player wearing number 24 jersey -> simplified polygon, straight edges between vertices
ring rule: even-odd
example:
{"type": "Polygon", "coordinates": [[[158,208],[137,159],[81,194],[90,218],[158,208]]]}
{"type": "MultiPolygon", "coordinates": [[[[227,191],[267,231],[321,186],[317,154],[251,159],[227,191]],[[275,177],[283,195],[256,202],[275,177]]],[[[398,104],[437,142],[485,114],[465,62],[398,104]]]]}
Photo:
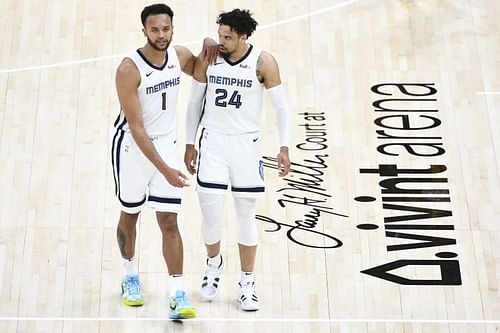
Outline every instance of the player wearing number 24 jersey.
{"type": "Polygon", "coordinates": [[[202,282],[201,294],[203,300],[212,300],[217,295],[221,281],[224,264],[220,251],[221,231],[221,222],[224,209],[224,192],[230,189],[234,198],[235,218],[238,224],[238,242],[241,271],[239,304],[242,311],[254,311],[259,309],[260,303],[255,291],[254,268],[257,244],[257,230],[255,220],[257,198],[264,195],[264,178],[262,156],[262,140],[259,141],[261,122],[263,90],[267,91],[275,111],[280,146],[276,166],[279,176],[285,176],[291,167],[288,152],[288,139],[289,135],[288,110],[276,60],[268,53],[247,42],[248,37],[254,32],[257,24],[248,10],[236,9],[230,12],[220,14],[218,18],[219,49],[220,54],[214,64],[200,62],[196,64],[186,121],[186,148],[184,161],[189,172],[193,174],[197,171],[197,189],[202,215],[201,229],[207,252],[207,266],[202,282]],[[194,146],[198,126],[201,130],[199,142],[199,155],[194,146]]]}
{"type": "Polygon", "coordinates": [[[237,134],[255,132],[259,131],[261,118],[264,83],[259,81],[256,72],[258,60],[262,50],[248,43],[248,48],[242,58],[233,62],[229,59],[219,56],[215,63],[207,68],[207,82],[206,101],[203,116],[201,120],[200,126],[207,129],[218,132],[228,134],[237,134]]]}

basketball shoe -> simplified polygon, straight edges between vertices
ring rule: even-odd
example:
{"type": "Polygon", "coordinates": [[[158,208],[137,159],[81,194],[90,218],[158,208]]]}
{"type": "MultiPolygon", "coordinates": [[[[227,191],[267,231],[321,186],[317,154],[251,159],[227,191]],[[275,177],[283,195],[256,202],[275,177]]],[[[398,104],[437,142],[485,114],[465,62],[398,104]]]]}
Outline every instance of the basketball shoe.
{"type": "Polygon", "coordinates": [[[220,265],[214,265],[207,257],[207,266],[204,277],[203,276],[202,287],[201,292],[202,300],[206,301],[210,301],[214,299],[218,293],[219,287],[224,266],[223,260],[221,255],[220,257],[220,265]]]}
{"type": "Polygon", "coordinates": [[[196,317],[197,313],[193,306],[190,303],[185,292],[177,289],[175,296],[170,298],[169,307],[169,319],[187,319],[196,317]]]}
{"type": "Polygon", "coordinates": [[[129,306],[142,306],[144,303],[141,287],[138,275],[126,275],[122,280],[121,287],[122,291],[121,296],[122,294],[122,302],[129,306]]]}
{"type": "Polygon", "coordinates": [[[240,296],[238,300],[240,305],[241,310],[246,311],[254,311],[259,310],[259,301],[256,295],[255,290],[255,285],[253,281],[239,282],[240,290],[240,296]]]}

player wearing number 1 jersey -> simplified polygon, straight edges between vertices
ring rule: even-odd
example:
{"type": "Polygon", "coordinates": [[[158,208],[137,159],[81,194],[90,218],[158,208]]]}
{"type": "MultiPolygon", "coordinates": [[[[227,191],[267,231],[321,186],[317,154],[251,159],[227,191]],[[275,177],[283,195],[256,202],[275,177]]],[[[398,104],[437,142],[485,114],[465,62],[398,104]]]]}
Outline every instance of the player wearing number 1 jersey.
{"type": "Polygon", "coordinates": [[[229,188],[233,195],[237,220],[239,225],[238,242],[241,269],[239,305],[243,311],[254,311],[259,309],[259,301],[255,291],[254,267],[257,245],[257,230],[255,221],[256,199],[264,195],[264,183],[260,133],[263,90],[267,91],[277,115],[277,123],[280,145],[278,160],[279,176],[286,176],[290,167],[288,152],[288,108],[280,78],[278,64],[271,55],[246,42],[258,25],[248,10],[236,9],[217,17],[220,55],[213,64],[198,62],[196,66],[186,121],[186,148],[184,161],[189,172],[194,175],[197,160],[197,189],[202,215],[202,232],[207,252],[207,267],[202,283],[201,295],[204,300],[212,300],[218,293],[224,263],[220,252],[221,222],[224,209],[224,194],[229,188]],[[199,143],[199,157],[194,145],[196,134],[198,127],[202,128],[199,143]]]}
{"type": "MultiPolygon", "coordinates": [[[[144,304],[135,256],[136,225],[140,211],[146,204],[155,210],[157,219],[163,238],[163,254],[169,275],[170,288],[169,317],[173,319],[191,318],[196,316],[196,312],[187,299],[183,286],[183,244],[177,225],[177,213],[181,205],[182,187],[186,186],[184,174],[178,170],[175,142],[176,108],[181,71],[189,75],[193,74],[196,59],[187,48],[180,46],[170,46],[173,30],[173,11],[163,3],[145,7],[141,14],[144,35],[147,40],[146,44],[123,59],[117,70],[116,77],[116,87],[121,109],[114,126],[116,130],[112,145],[112,160],[116,194],[121,207],[121,213],[117,228],[117,238],[123,260],[124,272],[122,280],[122,303],[132,306],[139,306],[144,304]]],[[[208,52],[210,43],[215,57],[217,44],[212,40],[206,38],[203,50],[208,52]]]]}

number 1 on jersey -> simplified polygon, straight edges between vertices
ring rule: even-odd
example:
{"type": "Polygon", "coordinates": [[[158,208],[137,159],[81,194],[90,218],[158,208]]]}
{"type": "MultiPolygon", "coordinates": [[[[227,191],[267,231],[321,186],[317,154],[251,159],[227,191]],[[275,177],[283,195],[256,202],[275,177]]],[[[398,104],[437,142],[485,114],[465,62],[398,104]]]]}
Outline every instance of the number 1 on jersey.
{"type": "Polygon", "coordinates": [[[162,95],[162,110],[166,110],[166,92],[163,92],[162,95]]]}

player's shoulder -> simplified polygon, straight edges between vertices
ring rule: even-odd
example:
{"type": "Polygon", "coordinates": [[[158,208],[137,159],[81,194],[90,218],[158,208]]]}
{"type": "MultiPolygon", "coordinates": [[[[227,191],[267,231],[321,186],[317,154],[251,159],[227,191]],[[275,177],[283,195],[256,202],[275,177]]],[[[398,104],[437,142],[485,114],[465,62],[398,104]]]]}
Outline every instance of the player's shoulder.
{"type": "Polygon", "coordinates": [[[193,57],[193,55],[191,51],[186,47],[181,45],[174,45],[173,47],[179,59],[188,59],[192,57],[193,57]]]}
{"type": "Polygon", "coordinates": [[[129,57],[125,57],[119,65],[116,72],[117,78],[130,79],[140,79],[140,73],[138,68],[134,61],[130,58],[129,57]]]}
{"type": "Polygon", "coordinates": [[[275,58],[270,52],[263,50],[262,49],[259,55],[257,63],[258,63],[259,67],[263,68],[264,67],[273,67],[277,66],[277,62],[275,58]]]}
{"type": "Polygon", "coordinates": [[[276,59],[275,58],[270,52],[263,50],[261,50],[259,56],[259,62],[264,63],[276,63],[276,59]]]}
{"type": "Polygon", "coordinates": [[[124,57],[122,61],[119,65],[117,69],[120,72],[125,73],[129,73],[138,72],[138,69],[136,63],[129,57],[124,57]]]}

